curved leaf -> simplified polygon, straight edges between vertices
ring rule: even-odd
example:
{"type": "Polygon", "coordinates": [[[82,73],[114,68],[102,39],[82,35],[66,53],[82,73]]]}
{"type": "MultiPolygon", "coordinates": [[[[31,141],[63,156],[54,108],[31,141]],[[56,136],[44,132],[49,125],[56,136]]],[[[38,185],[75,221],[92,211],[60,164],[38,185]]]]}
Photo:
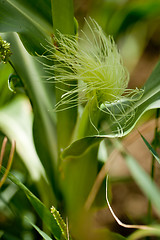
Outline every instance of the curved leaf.
{"type": "Polygon", "coordinates": [[[32,179],[36,181],[38,181],[41,177],[41,176],[45,177],[45,174],[44,169],[38,157],[34,147],[32,131],[33,117],[33,115],[31,111],[31,107],[27,98],[25,97],[16,97],[11,103],[4,107],[0,109],[0,130],[11,139],[14,139],[16,142],[16,148],[18,153],[23,160],[29,172],[32,179]],[[32,164],[30,163],[29,159],[32,159],[32,164]]]}
{"type": "Polygon", "coordinates": [[[79,157],[83,155],[88,150],[93,146],[97,144],[105,138],[100,138],[96,136],[94,137],[88,137],[80,139],[74,142],[67,148],[62,152],[61,156],[62,158],[75,157],[79,157]]]}

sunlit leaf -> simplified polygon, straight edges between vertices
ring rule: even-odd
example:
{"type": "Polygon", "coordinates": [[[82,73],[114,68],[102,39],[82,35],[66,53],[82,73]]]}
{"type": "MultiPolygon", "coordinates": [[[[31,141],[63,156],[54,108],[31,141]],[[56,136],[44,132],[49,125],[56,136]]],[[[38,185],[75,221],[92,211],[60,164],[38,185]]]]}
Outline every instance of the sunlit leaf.
{"type": "Polygon", "coordinates": [[[31,112],[31,107],[27,98],[25,97],[20,96],[16,98],[9,104],[0,109],[0,130],[7,136],[12,140],[13,138],[16,142],[16,148],[18,153],[23,160],[29,172],[32,179],[36,181],[41,178],[41,176],[45,177],[45,173],[41,163],[38,157],[34,147],[32,131],[33,117],[32,110],[31,112]],[[29,160],[29,159],[32,159],[32,165],[29,160]]]}

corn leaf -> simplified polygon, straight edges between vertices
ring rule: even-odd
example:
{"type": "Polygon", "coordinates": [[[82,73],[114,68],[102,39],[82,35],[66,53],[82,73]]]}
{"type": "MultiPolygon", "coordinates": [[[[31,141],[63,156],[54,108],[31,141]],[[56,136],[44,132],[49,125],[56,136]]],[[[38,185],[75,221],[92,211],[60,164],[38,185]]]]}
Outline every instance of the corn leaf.
{"type": "Polygon", "coordinates": [[[0,108],[0,129],[6,136],[12,140],[13,138],[16,142],[16,149],[21,158],[26,166],[31,177],[34,181],[38,181],[42,176],[45,177],[45,173],[42,165],[38,157],[34,146],[33,139],[32,131],[33,117],[28,99],[25,97],[19,96],[12,101],[7,105],[2,108],[0,108]],[[30,162],[28,159],[32,159],[32,165],[30,162]]]}

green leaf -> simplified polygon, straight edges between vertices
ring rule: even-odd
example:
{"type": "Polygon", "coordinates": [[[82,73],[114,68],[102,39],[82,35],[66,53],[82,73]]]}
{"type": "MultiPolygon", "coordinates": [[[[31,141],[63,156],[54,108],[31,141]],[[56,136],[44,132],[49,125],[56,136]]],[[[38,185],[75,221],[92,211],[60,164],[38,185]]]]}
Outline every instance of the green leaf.
{"type": "Polygon", "coordinates": [[[91,137],[86,137],[78,140],[74,142],[62,152],[61,156],[63,159],[71,157],[79,157],[86,153],[87,151],[95,145],[100,143],[104,138],[99,138],[98,136],[95,136],[91,137]]]}
{"type": "Polygon", "coordinates": [[[34,139],[37,152],[42,163],[45,169],[47,176],[51,183],[53,188],[56,189],[57,185],[56,186],[55,182],[56,157],[57,152],[56,143],[55,115],[53,109],[54,98],[53,89],[51,84],[47,85],[43,80],[44,73],[42,68],[42,64],[39,63],[37,58],[30,56],[25,50],[16,33],[12,33],[10,34],[6,34],[5,36],[11,44],[12,55],[11,58],[12,63],[16,72],[22,81],[24,85],[26,92],[27,92],[32,104],[34,113],[33,134],[34,139]]]}
{"type": "MultiPolygon", "coordinates": [[[[49,36],[51,36],[52,32],[52,26],[46,19],[42,17],[42,13],[40,16],[41,11],[37,12],[35,3],[32,7],[31,1],[27,4],[26,5],[26,1],[12,0],[0,0],[0,7],[1,11],[0,20],[0,32],[17,32],[19,35],[25,47],[31,54],[35,55],[36,53],[41,54],[45,51],[43,49],[41,45],[41,44],[45,45],[46,44],[46,40],[49,40],[49,36]]],[[[41,1],[42,4],[45,1],[41,1]]]]}
{"type": "Polygon", "coordinates": [[[152,147],[149,143],[144,137],[140,132],[140,134],[144,142],[154,157],[158,162],[160,165],[160,158],[157,153],[152,147]]]}
{"type": "Polygon", "coordinates": [[[43,238],[43,239],[48,240],[52,240],[46,233],[41,230],[40,229],[39,227],[34,224],[27,218],[25,218],[37,231],[43,238]]]}
{"type": "Polygon", "coordinates": [[[160,213],[160,192],[158,188],[151,178],[150,177],[141,167],[135,160],[133,157],[126,154],[123,155],[125,155],[126,163],[129,168],[132,175],[134,179],[140,188],[148,198],[159,213],[160,213]]]}
{"type": "MultiPolygon", "coordinates": [[[[56,35],[56,30],[58,30],[63,34],[69,34],[74,35],[75,33],[74,11],[73,6],[73,1],[71,0],[51,0],[52,11],[53,27],[54,32],[56,35]]],[[[59,152],[70,144],[72,137],[77,118],[77,107],[67,109],[70,106],[66,104],[65,106],[66,110],[57,112],[57,120],[58,150],[59,152]]],[[[59,101],[64,93],[73,88],[73,81],[68,81],[67,84],[59,83],[59,81],[56,85],[56,102],[60,102],[59,101]]],[[[76,82],[74,82],[75,88],[76,86],[76,82]]],[[[75,95],[75,100],[77,97],[77,95],[75,95]]]]}
{"type": "MultiPolygon", "coordinates": [[[[73,220],[71,221],[76,222],[76,219],[80,217],[79,214],[82,214],[82,210],[84,207],[85,202],[90,192],[97,175],[98,162],[97,160],[98,144],[96,143],[97,144],[93,145],[89,148],[87,150],[83,155],[77,156],[74,150],[74,146],[72,146],[75,156],[71,156],[66,154],[66,158],[62,158],[61,164],[60,167],[61,187],[67,208],[67,210],[69,217],[73,220]]],[[[75,149],[78,149],[78,145],[77,143],[77,148],[75,149]]]]}
{"type": "MultiPolygon", "coordinates": [[[[54,236],[57,240],[60,240],[61,238],[61,231],[56,221],[50,212],[36,196],[24,185],[12,174],[10,172],[8,175],[8,178],[20,188],[26,195],[32,205],[44,223],[49,230],[54,236]]],[[[5,172],[6,169],[3,166],[1,169],[0,175],[2,176],[5,172]]]]}
{"type": "Polygon", "coordinates": [[[31,178],[35,181],[38,181],[42,176],[45,177],[45,173],[42,165],[38,157],[34,147],[32,131],[33,117],[30,104],[27,98],[23,96],[24,97],[21,96],[17,97],[13,100],[7,105],[2,108],[0,108],[0,130],[8,137],[12,140],[13,138],[16,142],[16,149],[21,158],[22,158],[25,165],[26,166],[31,178]],[[32,163],[31,165],[29,159],[32,159],[32,163]]]}
{"type": "Polygon", "coordinates": [[[138,230],[131,234],[127,239],[128,240],[135,240],[148,236],[155,236],[160,237],[160,226],[158,225],[154,225],[156,226],[150,226],[154,228],[153,229],[147,230],[138,230]]]}

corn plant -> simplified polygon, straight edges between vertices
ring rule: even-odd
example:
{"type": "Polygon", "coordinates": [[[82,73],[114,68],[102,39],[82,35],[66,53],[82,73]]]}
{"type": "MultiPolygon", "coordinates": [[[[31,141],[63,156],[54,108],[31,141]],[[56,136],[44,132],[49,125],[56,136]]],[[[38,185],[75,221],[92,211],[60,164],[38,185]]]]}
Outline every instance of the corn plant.
{"type": "MultiPolygon", "coordinates": [[[[152,225],[152,205],[155,209],[156,213],[160,214],[160,191],[152,179],[140,166],[136,161],[124,148],[119,140],[133,130],[139,120],[147,111],[160,108],[160,63],[158,63],[143,87],[132,89],[127,88],[130,78],[129,73],[113,37],[106,34],[100,25],[92,18],[84,19],[85,29],[80,29],[77,21],[74,16],[74,9],[72,0],[39,0],[34,1],[6,0],[0,0],[0,61],[5,64],[2,68],[8,77],[8,85],[11,92],[6,94],[6,99],[0,105],[0,130],[11,140],[16,142],[16,150],[27,170],[28,176],[35,185],[38,193],[38,197],[13,173],[9,172],[7,167],[1,166],[1,177],[8,175],[8,179],[18,186],[27,197],[35,212],[42,221],[41,227],[29,218],[24,218],[46,240],[55,239],[59,240],[64,239],[93,239],[97,240],[110,239],[133,239],[153,235],[160,237],[160,227],[157,222],[152,225]],[[110,204],[109,190],[104,187],[105,179],[109,169],[105,162],[100,170],[99,153],[106,147],[100,143],[105,141],[118,150],[123,156],[134,180],[149,200],[149,211],[148,215],[149,221],[144,225],[131,225],[123,224],[116,216],[110,204]],[[126,237],[113,232],[107,228],[99,228],[94,226],[94,214],[98,206],[104,206],[108,206],[115,220],[123,227],[140,229],[126,237]],[[102,196],[98,203],[98,195],[102,196]]],[[[159,157],[156,151],[158,147],[158,140],[155,140],[157,145],[151,146],[146,139],[141,136],[154,158],[160,163],[159,157]]],[[[150,5],[154,6],[152,10],[156,17],[158,4],[147,1],[146,15],[150,5]]],[[[4,239],[14,239],[14,235],[9,234],[3,228],[1,234],[4,239]]],[[[0,82],[0,88],[3,81],[3,71],[1,71],[0,82]]],[[[158,139],[158,126],[154,139],[158,139]]],[[[6,190],[3,183],[2,192],[6,190]]],[[[119,34],[123,30],[119,26],[119,34]]]]}

